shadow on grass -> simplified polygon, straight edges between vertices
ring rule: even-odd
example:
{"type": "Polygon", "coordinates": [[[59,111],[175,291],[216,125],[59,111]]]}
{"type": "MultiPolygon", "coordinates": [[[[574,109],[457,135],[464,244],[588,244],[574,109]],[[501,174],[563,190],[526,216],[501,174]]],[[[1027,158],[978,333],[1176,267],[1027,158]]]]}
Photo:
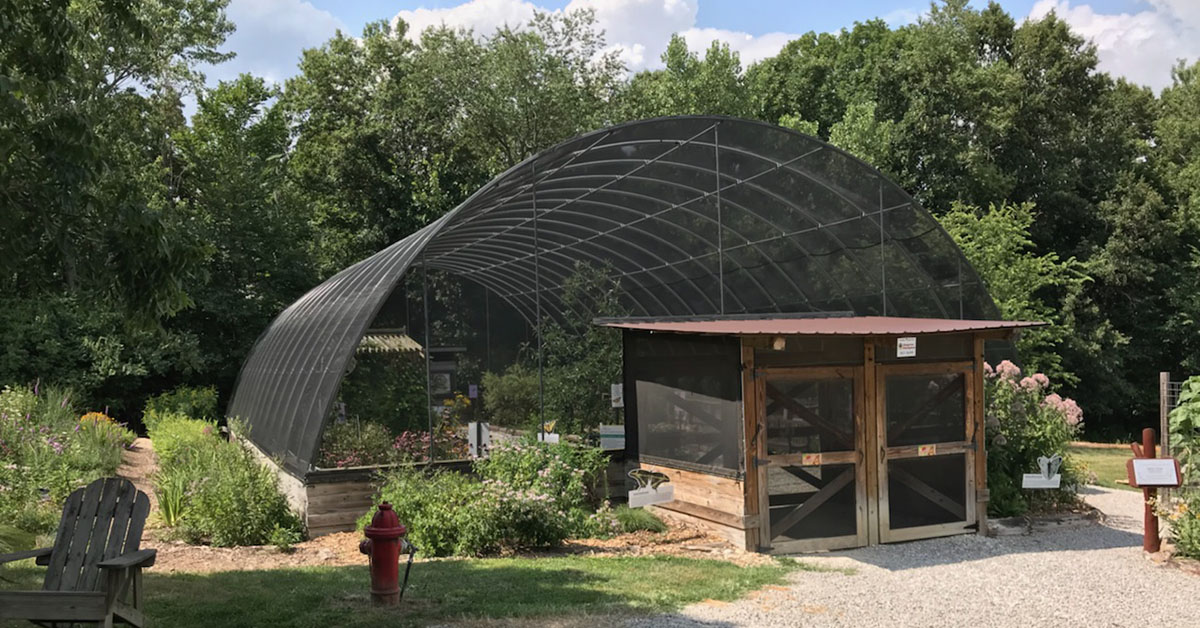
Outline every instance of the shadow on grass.
{"type": "MultiPolygon", "coordinates": [[[[229,572],[210,574],[145,574],[146,607],[153,626],[179,628],[225,626],[321,627],[338,626],[422,625],[473,620],[632,616],[671,611],[705,599],[733,600],[765,585],[782,583],[791,566],[775,565],[741,568],[726,562],[663,557],[598,558],[594,557],[568,557],[547,559],[444,560],[415,564],[403,603],[395,609],[372,608],[368,593],[368,575],[365,566],[229,572]]],[[[0,589],[40,588],[40,571],[32,568],[17,568],[4,572],[10,582],[0,582],[0,589]]]]}

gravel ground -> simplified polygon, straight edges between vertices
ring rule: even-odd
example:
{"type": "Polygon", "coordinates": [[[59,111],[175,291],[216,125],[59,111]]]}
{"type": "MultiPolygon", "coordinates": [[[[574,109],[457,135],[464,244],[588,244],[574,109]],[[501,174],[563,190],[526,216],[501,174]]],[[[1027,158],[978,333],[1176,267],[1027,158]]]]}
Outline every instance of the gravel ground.
{"type": "Polygon", "coordinates": [[[629,626],[713,627],[752,626],[917,626],[1028,627],[1042,624],[1068,626],[1200,626],[1200,577],[1150,562],[1141,551],[1141,493],[1088,488],[1084,499],[1105,514],[1104,523],[1009,537],[958,536],[800,557],[806,563],[823,567],[854,570],[850,575],[834,572],[797,572],[789,577],[789,586],[768,588],[736,603],[701,603],[684,609],[681,613],[633,620],[629,626]]]}

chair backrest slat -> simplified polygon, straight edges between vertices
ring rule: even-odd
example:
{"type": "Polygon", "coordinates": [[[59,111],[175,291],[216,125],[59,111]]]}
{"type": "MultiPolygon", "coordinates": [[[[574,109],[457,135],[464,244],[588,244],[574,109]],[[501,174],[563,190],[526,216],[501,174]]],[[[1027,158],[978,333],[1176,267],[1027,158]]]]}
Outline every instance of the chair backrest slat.
{"type": "Polygon", "coordinates": [[[95,591],[101,586],[97,563],[139,549],[142,529],[149,510],[149,499],[127,480],[119,478],[104,478],[72,493],[64,506],[63,515],[44,583],[44,590],[65,591],[95,591]]]}

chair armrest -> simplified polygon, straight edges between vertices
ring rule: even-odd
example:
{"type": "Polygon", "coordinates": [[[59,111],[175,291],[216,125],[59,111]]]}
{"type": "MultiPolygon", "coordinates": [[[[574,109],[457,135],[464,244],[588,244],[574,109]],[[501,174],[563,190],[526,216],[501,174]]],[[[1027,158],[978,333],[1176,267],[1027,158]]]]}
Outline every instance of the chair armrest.
{"type": "Polygon", "coordinates": [[[156,558],[156,550],[152,549],[143,549],[97,563],[97,567],[104,569],[122,569],[134,567],[142,568],[152,566],[156,558]]]}
{"type": "Polygon", "coordinates": [[[6,554],[0,554],[0,564],[31,558],[36,558],[39,565],[43,565],[48,564],[48,560],[52,552],[52,548],[41,548],[39,549],[29,550],[6,554]]]}

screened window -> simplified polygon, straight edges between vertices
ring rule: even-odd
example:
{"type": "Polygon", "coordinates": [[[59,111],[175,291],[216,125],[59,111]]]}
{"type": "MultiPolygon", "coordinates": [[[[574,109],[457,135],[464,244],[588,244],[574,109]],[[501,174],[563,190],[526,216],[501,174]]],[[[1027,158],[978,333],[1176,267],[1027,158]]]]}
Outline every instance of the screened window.
{"type": "Polygon", "coordinates": [[[631,394],[636,416],[636,438],[638,459],[649,463],[708,472],[735,474],[742,469],[743,420],[739,341],[735,338],[628,332],[626,338],[626,387],[631,394]]]}

